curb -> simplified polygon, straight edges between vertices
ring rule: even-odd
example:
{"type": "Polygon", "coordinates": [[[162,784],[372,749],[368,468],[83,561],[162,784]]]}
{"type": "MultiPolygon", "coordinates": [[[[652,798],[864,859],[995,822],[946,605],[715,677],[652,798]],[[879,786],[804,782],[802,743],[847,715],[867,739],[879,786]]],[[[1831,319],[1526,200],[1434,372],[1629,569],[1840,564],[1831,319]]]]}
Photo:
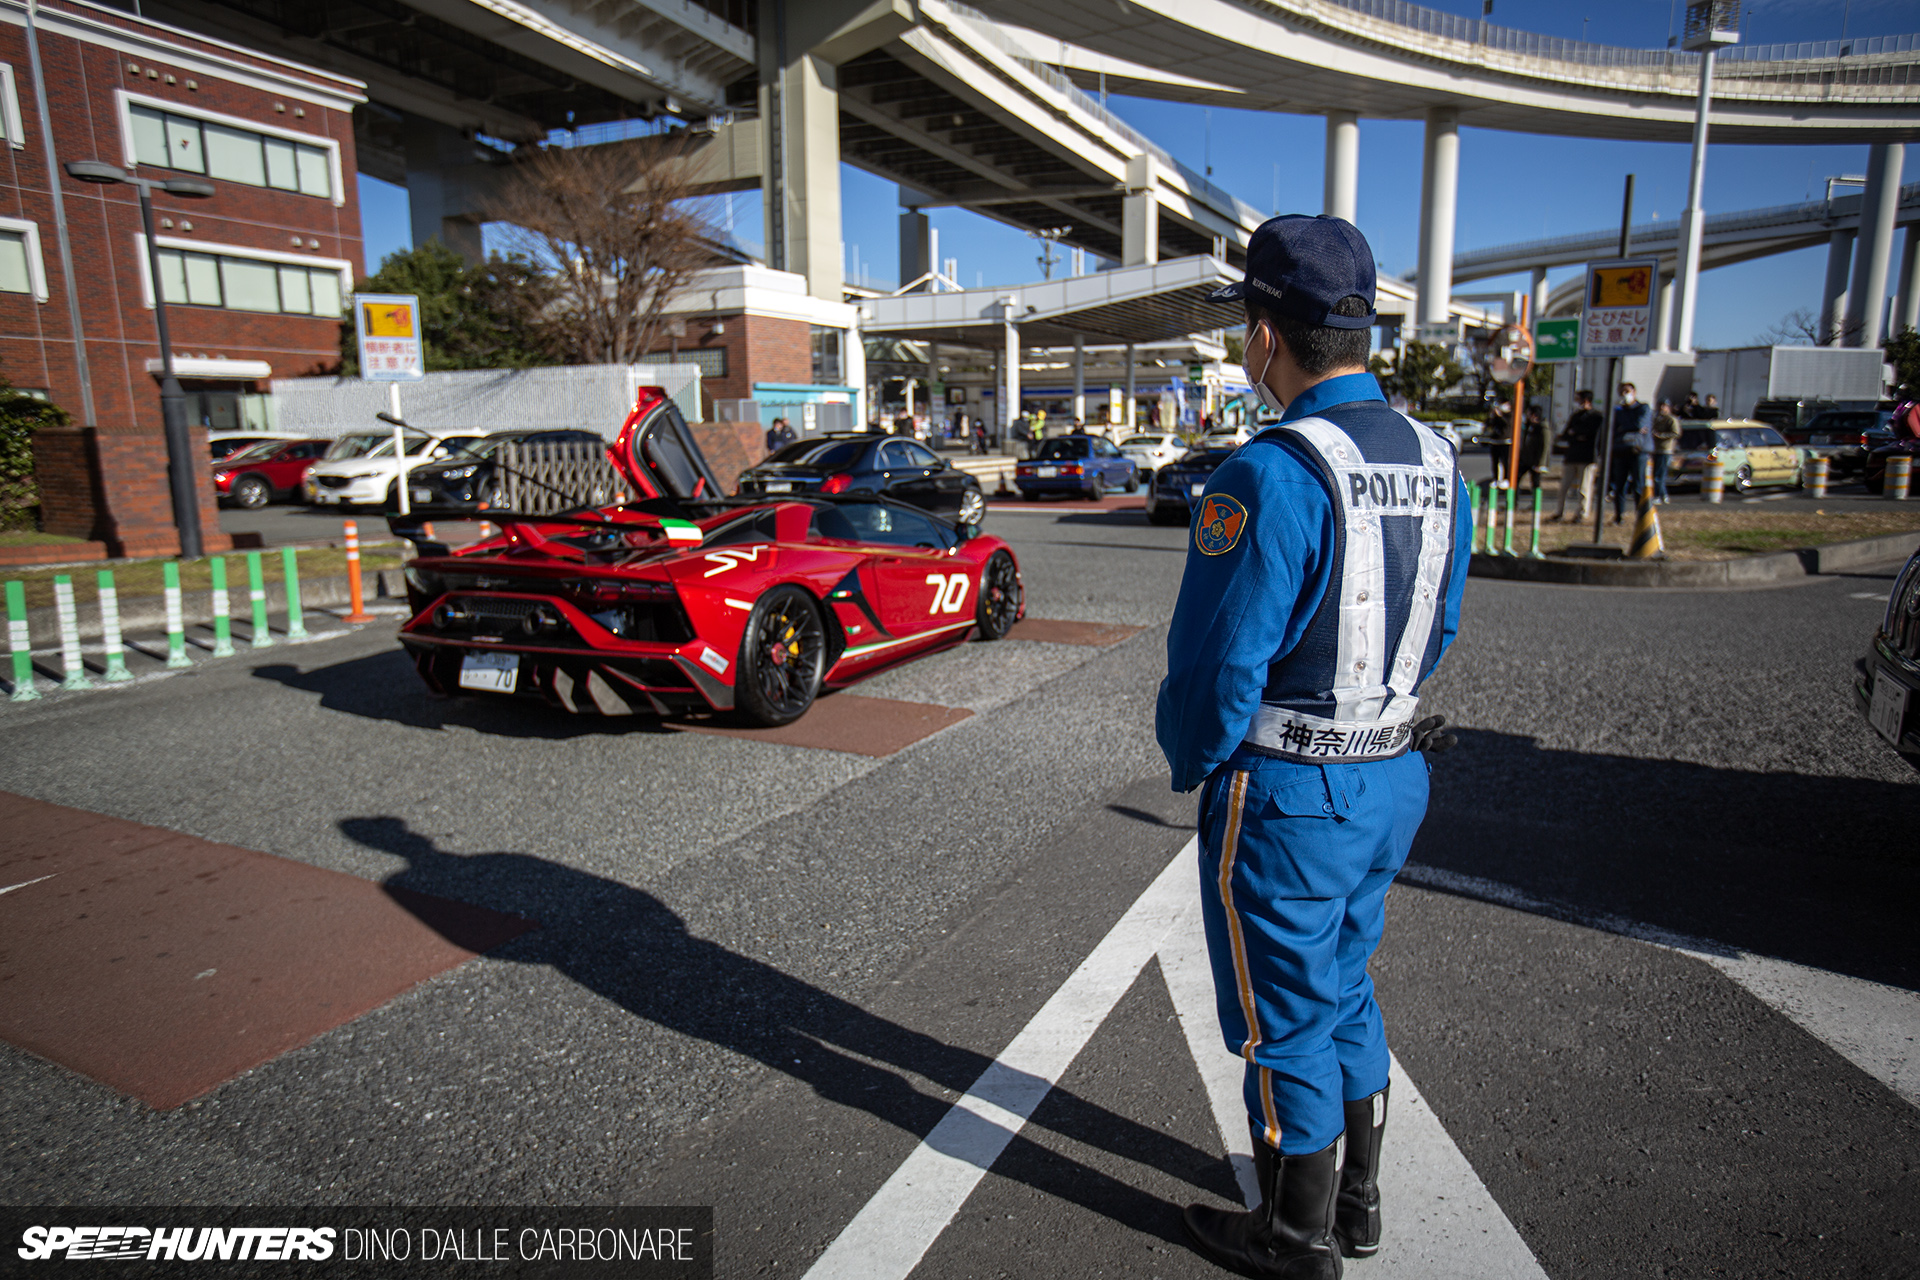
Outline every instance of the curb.
{"type": "MultiPolygon", "coordinates": [[[[122,631],[167,630],[165,596],[122,597],[118,600],[122,631]]],[[[348,578],[343,575],[301,579],[299,584],[303,611],[349,604],[348,578]]],[[[369,599],[405,599],[405,583],[401,569],[391,569],[365,572],[362,579],[369,599]]],[[[36,649],[56,646],[60,643],[55,606],[27,610],[30,642],[36,649]]],[[[212,623],[211,591],[202,589],[183,593],[183,622],[188,625],[212,623]]],[[[79,638],[99,641],[103,633],[98,605],[82,609],[79,621],[79,638]]],[[[287,605],[285,582],[265,584],[267,611],[284,613],[287,605]]],[[[238,589],[229,588],[233,616],[245,622],[251,613],[243,580],[238,589]]]]}
{"type": "Polygon", "coordinates": [[[1718,561],[1602,561],[1552,557],[1535,561],[1522,557],[1475,553],[1470,560],[1469,576],[1568,585],[1657,588],[1666,587],[1745,587],[1770,585],[1902,560],[1912,555],[1920,541],[1920,532],[1912,531],[1859,540],[1718,561]]]}

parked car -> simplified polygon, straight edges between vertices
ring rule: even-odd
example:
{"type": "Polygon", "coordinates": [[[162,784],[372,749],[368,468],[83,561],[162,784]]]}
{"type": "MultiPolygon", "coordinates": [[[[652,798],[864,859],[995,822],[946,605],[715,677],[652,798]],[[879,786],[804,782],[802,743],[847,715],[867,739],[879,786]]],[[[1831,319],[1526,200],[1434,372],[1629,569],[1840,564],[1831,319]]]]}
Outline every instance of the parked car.
{"type": "Polygon", "coordinates": [[[1074,493],[1098,502],[1110,488],[1122,488],[1128,493],[1136,492],[1140,484],[1136,464],[1105,438],[1082,435],[1071,435],[1043,440],[1034,460],[1016,465],[1015,486],[1025,500],[1033,501],[1048,493],[1074,493]]]}
{"type": "MultiPolygon", "coordinates": [[[[1910,404],[1904,404],[1889,414],[1886,424],[1866,433],[1866,455],[1863,478],[1869,492],[1876,494],[1884,492],[1887,462],[1892,457],[1902,454],[1912,459],[1912,468],[1920,473],[1920,407],[1910,404]]],[[[1915,476],[1913,483],[1920,488],[1920,476],[1915,476]]]]}
{"type": "Polygon", "coordinates": [[[1914,695],[1920,688],[1920,551],[1915,551],[1896,580],[1882,620],[1870,642],[1853,688],[1857,706],[1873,728],[1897,751],[1920,768],[1920,699],[1914,695]]]}
{"type": "Polygon", "coordinates": [[[210,458],[217,461],[225,458],[238,451],[269,440],[292,441],[308,439],[304,433],[264,430],[211,431],[208,435],[210,458]]]}
{"type": "MultiPolygon", "coordinates": [[[[302,487],[307,501],[315,505],[397,505],[396,480],[400,470],[400,460],[394,456],[394,439],[391,430],[348,434],[336,440],[324,459],[314,465],[302,487]]],[[[485,437],[479,432],[438,434],[410,430],[403,438],[408,459],[423,462],[463,450],[485,437]]]]}
{"type": "MultiPolygon", "coordinates": [[[[505,446],[574,443],[596,446],[603,452],[606,442],[597,432],[575,429],[501,431],[492,433],[464,448],[451,451],[445,458],[410,469],[408,475],[410,513],[428,518],[472,515],[483,506],[501,506],[496,454],[505,446]]],[[[578,495],[581,504],[598,505],[611,499],[612,493],[578,495]]]]}
{"type": "Polygon", "coordinates": [[[884,494],[960,526],[979,525],[985,510],[985,497],[977,478],[959,469],[914,440],[871,433],[834,433],[791,442],[740,474],[736,496],[751,497],[820,493],[830,495],[862,493],[884,494]]]}
{"type": "Polygon", "coordinates": [[[1183,438],[1175,434],[1152,433],[1130,435],[1122,439],[1118,446],[1122,454],[1135,462],[1137,473],[1143,477],[1177,459],[1188,450],[1183,438]]]}
{"type": "Polygon", "coordinates": [[[1192,504],[1198,501],[1212,473],[1230,457],[1237,446],[1225,447],[1204,447],[1193,450],[1177,461],[1156,471],[1150,479],[1146,494],[1146,510],[1149,522],[1160,525],[1187,523],[1190,519],[1192,504]]]}
{"type": "Polygon", "coordinates": [[[1775,429],[1755,421],[1734,419],[1684,425],[1670,464],[1669,485],[1700,485],[1708,458],[1718,457],[1723,465],[1725,486],[1728,490],[1743,491],[1769,485],[1798,486],[1802,480],[1804,456],[1775,429]]]}
{"type": "Polygon", "coordinates": [[[1424,424],[1445,439],[1457,457],[1460,452],[1464,441],[1463,430],[1470,431],[1478,425],[1464,419],[1444,422],[1431,422],[1424,424]]]}
{"type": "Polygon", "coordinates": [[[232,453],[211,465],[217,501],[248,509],[258,509],[277,499],[294,499],[300,496],[306,475],[313,465],[326,454],[333,441],[323,438],[266,440],[232,453]]]}
{"type": "Polygon", "coordinates": [[[1801,448],[1809,459],[1822,455],[1829,459],[1830,473],[1835,476],[1855,474],[1864,470],[1870,447],[1891,438],[1888,426],[1893,411],[1884,409],[1830,409],[1812,416],[1803,426],[1782,430],[1782,434],[1789,443],[1801,448]]]}

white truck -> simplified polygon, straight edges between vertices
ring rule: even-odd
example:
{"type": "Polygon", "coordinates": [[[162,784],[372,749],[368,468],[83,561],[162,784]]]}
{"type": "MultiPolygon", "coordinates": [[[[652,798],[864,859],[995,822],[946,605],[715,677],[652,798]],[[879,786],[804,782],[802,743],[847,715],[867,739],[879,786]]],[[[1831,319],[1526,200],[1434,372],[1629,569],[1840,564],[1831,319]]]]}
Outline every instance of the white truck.
{"type": "Polygon", "coordinates": [[[1840,407],[1872,407],[1885,395],[1892,376],[1879,348],[1764,346],[1697,352],[1692,387],[1704,403],[1708,394],[1716,395],[1721,418],[1758,418],[1783,429],[1799,426],[1805,418],[1822,409],[1840,407]]]}

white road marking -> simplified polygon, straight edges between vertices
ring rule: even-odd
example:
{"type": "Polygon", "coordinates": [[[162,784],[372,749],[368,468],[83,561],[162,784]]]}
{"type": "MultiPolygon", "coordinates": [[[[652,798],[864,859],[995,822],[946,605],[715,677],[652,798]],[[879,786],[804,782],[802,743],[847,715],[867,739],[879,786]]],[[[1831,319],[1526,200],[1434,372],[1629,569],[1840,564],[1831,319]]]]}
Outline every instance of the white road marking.
{"type": "MultiPolygon", "coordinates": [[[[1220,1038],[1198,899],[1196,839],[1183,848],[1072,975],[807,1271],[808,1280],[903,1280],[915,1269],[1008,1144],[1146,966],[1156,955],[1245,1200],[1257,1203],[1246,1114],[1241,1096],[1242,1061],[1227,1051],[1220,1038]]],[[[1546,1280],[1530,1251],[1397,1062],[1392,1063],[1392,1126],[1381,1178],[1391,1234],[1386,1248],[1366,1265],[1370,1273],[1466,1280],[1546,1280]]]]}
{"type": "Polygon", "coordinates": [[[806,1275],[864,1280],[902,1280],[914,1269],[1013,1137],[1133,983],[1194,896],[1197,879],[1197,841],[1190,841],[1076,970],[838,1236],[806,1275]]]}
{"type": "Polygon", "coordinates": [[[1565,904],[1537,897],[1500,882],[1410,863],[1399,879],[1607,931],[1689,955],[1712,966],[1911,1103],[1920,1108],[1920,994],[1866,980],[1743,951],[1723,943],[1682,935],[1615,915],[1584,912],[1565,904]]]}
{"type": "Polygon", "coordinates": [[[51,874],[31,880],[0,888],[0,895],[54,878],[57,873],[49,873],[51,874]]]}
{"type": "Polygon", "coordinates": [[[1888,600],[1889,594],[1885,592],[1858,592],[1849,594],[1851,599],[1872,600],[1877,602],[1884,603],[1888,600]]]}

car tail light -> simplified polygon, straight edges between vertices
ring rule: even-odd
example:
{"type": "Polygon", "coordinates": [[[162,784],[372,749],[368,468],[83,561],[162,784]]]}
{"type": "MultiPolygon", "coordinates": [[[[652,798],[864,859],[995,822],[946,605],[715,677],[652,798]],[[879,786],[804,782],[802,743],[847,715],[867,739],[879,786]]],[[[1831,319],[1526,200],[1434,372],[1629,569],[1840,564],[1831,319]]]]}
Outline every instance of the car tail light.
{"type": "Polygon", "coordinates": [[[1082,474],[1082,468],[1078,465],[1065,465],[1060,468],[1061,475],[1076,476],[1082,474]]]}
{"type": "Polygon", "coordinates": [[[828,477],[821,486],[821,492],[828,494],[837,494],[845,492],[850,488],[852,481],[851,476],[846,474],[839,474],[828,477]]]}

